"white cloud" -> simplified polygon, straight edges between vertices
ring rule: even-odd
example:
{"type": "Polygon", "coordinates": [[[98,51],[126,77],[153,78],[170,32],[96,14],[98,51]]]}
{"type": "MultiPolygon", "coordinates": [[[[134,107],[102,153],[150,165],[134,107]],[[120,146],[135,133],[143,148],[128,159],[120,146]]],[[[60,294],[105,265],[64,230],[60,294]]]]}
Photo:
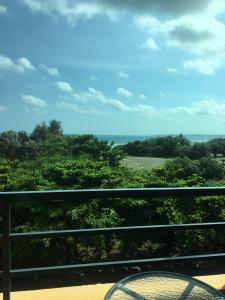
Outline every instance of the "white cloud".
{"type": "Polygon", "coordinates": [[[26,70],[35,70],[35,68],[27,58],[21,57],[23,58],[19,58],[18,60],[17,67],[20,72],[24,72],[26,70]]]}
{"type": "Polygon", "coordinates": [[[154,34],[161,35],[165,38],[168,46],[173,47],[180,48],[191,53],[200,54],[208,54],[217,53],[225,50],[224,49],[225,41],[221,38],[225,33],[225,26],[222,22],[218,21],[215,17],[206,15],[191,15],[164,21],[161,21],[153,17],[143,16],[136,18],[136,23],[138,27],[147,30],[150,34],[154,34]]]}
{"type": "Polygon", "coordinates": [[[55,17],[55,18],[60,17],[65,18],[68,23],[73,25],[80,19],[89,19],[98,16],[106,16],[113,20],[117,19],[119,15],[130,14],[133,16],[148,15],[165,16],[167,19],[170,18],[191,15],[197,15],[201,14],[215,16],[225,12],[225,0],[173,0],[169,1],[161,0],[140,0],[136,1],[132,0],[97,0],[93,1],[87,0],[78,1],[66,0],[16,0],[28,7],[33,13],[40,12],[55,17]]]}
{"type": "Polygon", "coordinates": [[[53,68],[49,67],[44,64],[40,64],[40,68],[41,68],[46,71],[49,75],[59,77],[59,72],[57,68],[53,68]]]}
{"type": "Polygon", "coordinates": [[[25,73],[23,72],[31,70],[29,71],[35,70],[35,68],[27,58],[22,57],[20,58],[15,62],[10,58],[6,56],[0,54],[0,70],[17,71],[15,72],[25,73]]]}
{"type": "Polygon", "coordinates": [[[128,98],[132,97],[132,93],[128,90],[122,87],[119,87],[117,90],[117,95],[121,97],[125,97],[128,98]]]}
{"type": "MultiPolygon", "coordinates": [[[[138,113],[143,115],[150,116],[168,116],[173,115],[184,114],[191,117],[194,116],[204,115],[213,117],[217,119],[224,120],[225,116],[225,101],[205,100],[194,103],[188,106],[182,106],[170,107],[166,109],[162,108],[155,107],[151,105],[140,104],[136,104],[128,105],[117,99],[109,97],[102,92],[90,86],[87,91],[72,94],[72,100],[79,101],[84,104],[89,104],[93,105],[94,101],[110,106],[122,112],[138,113]]],[[[100,113],[92,108],[80,108],[76,103],[62,102],[57,105],[61,108],[67,108],[77,112],[84,113],[100,113]]]]}
{"type": "Polygon", "coordinates": [[[106,15],[111,19],[116,19],[116,12],[108,7],[104,5],[99,5],[99,3],[95,1],[95,2],[84,1],[78,2],[80,1],[63,0],[57,1],[59,0],[18,0],[24,4],[31,9],[31,11],[35,13],[37,12],[41,12],[48,15],[55,17],[61,17],[65,19],[70,25],[75,25],[79,19],[90,19],[96,16],[102,15],[106,15]]]}
{"type": "Polygon", "coordinates": [[[111,19],[115,19],[119,15],[127,13],[134,15],[143,15],[150,14],[170,16],[185,16],[183,15],[202,13],[207,14],[209,13],[215,15],[222,13],[225,9],[225,5],[224,0],[173,0],[169,1],[161,0],[140,0],[136,1],[132,0],[99,0],[91,1],[85,0],[79,1],[63,0],[57,1],[59,0],[18,0],[32,10],[32,12],[39,12],[56,17],[59,16],[65,18],[69,24],[75,24],[77,20],[82,19],[80,18],[89,19],[101,15],[107,16],[111,19]]]}
{"type": "Polygon", "coordinates": [[[68,82],[58,81],[56,84],[60,90],[61,89],[63,91],[70,93],[74,92],[73,91],[73,88],[71,86],[68,82]]]}
{"type": "Polygon", "coordinates": [[[143,94],[139,94],[139,98],[142,100],[146,100],[148,98],[143,94]]]}
{"type": "Polygon", "coordinates": [[[57,103],[57,107],[61,109],[65,109],[64,108],[71,110],[71,111],[83,114],[97,114],[102,113],[97,110],[93,108],[91,108],[85,109],[80,107],[76,104],[67,102],[59,102],[61,103],[57,103]]]}
{"type": "Polygon", "coordinates": [[[121,71],[118,72],[118,77],[120,78],[129,79],[130,77],[130,75],[128,73],[121,71]]]}
{"type": "Polygon", "coordinates": [[[187,106],[177,106],[177,107],[169,109],[165,112],[175,114],[180,113],[191,116],[198,115],[203,115],[212,116],[216,118],[219,118],[224,119],[225,115],[225,101],[205,100],[191,104],[193,105],[187,106]]]}
{"type": "Polygon", "coordinates": [[[146,41],[146,42],[141,45],[142,48],[146,48],[150,50],[156,51],[160,49],[153,38],[149,37],[146,41]]]}
{"type": "Polygon", "coordinates": [[[200,58],[191,60],[187,60],[183,62],[183,66],[185,70],[189,71],[193,70],[206,75],[212,75],[224,65],[224,61],[223,63],[219,58],[215,57],[216,58],[208,58],[202,59],[200,58]]]}
{"type": "MultiPolygon", "coordinates": [[[[186,71],[197,70],[204,74],[213,74],[214,71],[218,70],[224,66],[225,58],[225,26],[221,20],[217,18],[220,14],[225,13],[225,0],[173,0],[169,1],[161,0],[140,0],[136,1],[132,0],[99,0],[91,1],[85,0],[81,1],[61,0],[18,0],[29,8],[34,12],[40,12],[52,16],[56,19],[60,17],[64,18],[68,23],[74,25],[79,19],[89,19],[98,16],[105,16],[114,19],[125,14],[130,14],[135,17],[135,22],[139,28],[145,30],[149,33],[149,37],[141,46],[155,51],[160,49],[155,40],[155,35],[157,35],[157,40],[160,40],[160,46],[164,44],[168,47],[179,48],[191,54],[197,55],[194,64],[181,64],[186,67],[186,71]],[[210,64],[209,68],[205,71],[201,65],[199,68],[200,61],[198,59],[206,60],[206,63],[210,64]],[[212,56],[217,57],[217,62],[212,63],[208,61],[212,56]],[[212,64],[217,66],[213,68],[212,64]]],[[[130,78],[122,71],[117,75],[121,78],[130,78]]]]}
{"type": "Polygon", "coordinates": [[[92,81],[95,81],[99,79],[96,77],[97,76],[92,75],[88,78],[92,81]]]}
{"type": "Polygon", "coordinates": [[[181,48],[186,51],[187,51],[201,55],[210,55],[215,54],[224,53],[225,41],[220,37],[223,37],[225,33],[225,25],[221,22],[217,20],[213,17],[207,16],[187,16],[176,20],[172,20],[165,23],[165,26],[169,26],[166,30],[169,36],[169,38],[167,42],[169,46],[181,48]]]}
{"type": "Polygon", "coordinates": [[[4,112],[7,111],[7,110],[6,106],[0,104],[0,112],[4,112]]]}
{"type": "Polygon", "coordinates": [[[163,14],[167,16],[177,16],[182,15],[193,14],[201,12],[206,13],[218,14],[224,11],[225,7],[224,0],[187,0],[189,1],[183,0],[172,0],[168,1],[162,0],[140,0],[136,1],[132,0],[99,0],[98,2],[105,6],[115,10],[119,12],[129,12],[133,14],[147,14],[148,12],[152,14],[163,14]]]}
{"type": "MultiPolygon", "coordinates": [[[[221,68],[225,65],[225,42],[224,38],[225,34],[225,25],[214,16],[209,14],[200,14],[196,15],[187,15],[174,19],[162,21],[150,16],[140,16],[135,19],[138,27],[147,31],[151,36],[157,35],[158,38],[164,39],[165,43],[168,47],[179,48],[188,53],[194,55],[194,58],[187,61],[183,62],[183,66],[187,72],[193,70],[206,74],[212,74],[221,68]]],[[[171,68],[167,68],[168,71],[172,71],[174,73],[171,68]]]]}
{"type": "Polygon", "coordinates": [[[7,13],[7,7],[4,6],[0,4],[0,15],[3,15],[7,13]]]}
{"type": "Polygon", "coordinates": [[[92,99],[94,99],[104,104],[109,105],[120,111],[129,112],[135,112],[145,114],[157,114],[157,113],[153,106],[140,104],[131,105],[127,105],[125,104],[121,101],[117,99],[112,98],[107,96],[102,92],[90,87],[87,92],[86,97],[89,95],[89,100],[92,99]]]}
{"type": "Polygon", "coordinates": [[[82,113],[103,113],[95,110],[95,109],[88,107],[88,109],[80,108],[77,104],[76,102],[79,102],[83,104],[81,105],[89,105],[89,104],[93,105],[94,101],[96,101],[105,105],[110,106],[116,109],[117,110],[127,112],[135,112],[145,114],[156,114],[156,110],[152,107],[153,106],[140,104],[132,105],[127,105],[118,99],[112,98],[106,95],[101,91],[97,90],[93,87],[89,87],[87,91],[79,92],[72,92],[70,93],[71,97],[71,101],[76,101],[75,103],[66,102],[64,101],[60,103],[58,103],[58,107],[63,108],[68,108],[74,111],[82,113]]]}
{"type": "Polygon", "coordinates": [[[223,122],[225,115],[225,101],[205,100],[193,103],[189,105],[185,106],[180,105],[175,107],[164,108],[160,108],[150,105],[141,104],[137,104],[127,105],[121,101],[107,96],[102,92],[90,87],[87,92],[78,93],[77,96],[80,95],[82,99],[85,93],[88,106],[81,107],[76,103],[66,102],[64,101],[57,104],[58,108],[63,109],[68,109],[75,112],[83,114],[98,114],[107,113],[97,110],[92,107],[94,100],[103,104],[110,106],[119,111],[126,113],[135,113],[143,115],[147,117],[151,116],[166,117],[174,116],[183,115],[189,116],[191,118],[195,116],[205,116],[213,118],[219,120],[223,122]]]}
{"type": "Polygon", "coordinates": [[[130,112],[136,112],[146,114],[156,114],[156,110],[150,105],[137,104],[133,105],[127,105],[122,102],[122,101],[115,99],[113,99],[105,97],[105,103],[112,105],[112,106],[121,111],[130,112]]]}
{"type": "Polygon", "coordinates": [[[169,67],[168,68],[167,66],[166,71],[170,73],[175,74],[179,73],[178,69],[169,67]]]}
{"type": "MultiPolygon", "coordinates": [[[[97,110],[92,107],[95,102],[104,104],[122,112],[132,113],[136,113],[147,116],[162,116],[166,117],[171,116],[182,114],[192,117],[201,115],[210,116],[214,118],[218,119],[222,121],[225,117],[225,101],[205,100],[193,103],[189,105],[183,106],[180,105],[175,107],[161,108],[150,105],[146,105],[140,103],[129,105],[126,104],[120,100],[108,96],[103,92],[92,87],[89,87],[88,90],[80,92],[71,92],[71,102],[66,102],[64,101],[57,104],[58,108],[66,108],[71,110],[77,112],[85,114],[92,113],[96,114],[99,113],[106,113],[97,110]],[[76,102],[81,102],[83,107],[80,107],[76,102]]],[[[145,95],[141,94],[139,96],[140,99],[144,100],[146,99],[145,95]]],[[[160,92],[160,97],[165,97],[165,93],[160,92]]]]}
{"type": "Polygon", "coordinates": [[[15,68],[15,65],[12,60],[8,57],[4,56],[0,54],[0,70],[9,70],[15,68]]]}
{"type": "Polygon", "coordinates": [[[46,101],[39,98],[35,97],[32,95],[28,95],[24,94],[26,95],[22,95],[22,98],[23,102],[34,107],[39,108],[43,108],[47,106],[47,102],[46,101]]]}
{"type": "Polygon", "coordinates": [[[142,113],[142,114],[153,115],[158,115],[158,112],[157,111],[153,106],[149,105],[139,104],[135,104],[137,105],[127,106],[126,111],[142,113]]]}

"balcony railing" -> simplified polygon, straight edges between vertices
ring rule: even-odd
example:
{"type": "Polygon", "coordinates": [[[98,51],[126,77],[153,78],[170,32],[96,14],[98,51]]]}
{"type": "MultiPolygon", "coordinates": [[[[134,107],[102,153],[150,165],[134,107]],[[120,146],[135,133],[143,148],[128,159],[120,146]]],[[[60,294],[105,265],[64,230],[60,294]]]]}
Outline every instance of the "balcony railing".
{"type": "Polygon", "coordinates": [[[11,282],[12,277],[23,275],[29,276],[46,274],[59,273],[63,271],[75,270],[111,268],[125,266],[131,266],[150,265],[154,263],[179,262],[192,262],[201,260],[218,259],[225,257],[225,253],[215,253],[198,255],[180,256],[153,258],[133,260],[112,261],[58,266],[20,269],[11,269],[11,242],[14,240],[23,239],[46,238],[73,236],[88,234],[107,233],[152,231],[165,230],[169,231],[217,228],[225,227],[225,222],[202,223],[186,224],[160,225],[135,226],[127,227],[99,228],[70,230],[41,232],[11,233],[11,205],[19,200],[28,201],[54,201],[52,200],[62,201],[87,202],[93,199],[105,199],[120,198],[147,199],[151,201],[152,197],[156,197],[161,198],[170,196],[177,197],[182,197],[182,201],[185,201],[185,197],[204,196],[214,196],[225,195],[225,187],[198,187],[194,188],[156,188],[134,189],[79,190],[57,191],[23,192],[0,192],[0,204],[2,208],[2,233],[1,237],[2,243],[2,269],[1,274],[3,282],[3,300],[10,300],[11,282]]]}

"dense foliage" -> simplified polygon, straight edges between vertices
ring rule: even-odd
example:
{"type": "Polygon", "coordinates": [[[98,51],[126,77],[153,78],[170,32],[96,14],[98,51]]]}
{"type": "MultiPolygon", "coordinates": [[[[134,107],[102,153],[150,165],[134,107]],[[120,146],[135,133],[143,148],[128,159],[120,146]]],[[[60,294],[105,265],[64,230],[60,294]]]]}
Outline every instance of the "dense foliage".
{"type": "MultiPolygon", "coordinates": [[[[169,156],[175,158],[166,162],[162,168],[150,170],[135,171],[122,166],[120,162],[124,155],[120,148],[115,148],[106,141],[100,141],[93,135],[78,135],[68,136],[63,134],[60,122],[53,120],[49,124],[43,123],[36,126],[32,133],[8,131],[1,134],[0,139],[0,191],[44,190],[61,189],[136,187],[189,186],[206,186],[225,185],[224,165],[210,156],[208,148],[215,155],[223,153],[220,147],[218,151],[213,150],[217,141],[212,141],[206,144],[192,144],[182,135],[175,137],[161,137],[143,142],[130,143],[125,147],[126,151],[134,151],[132,155],[141,155],[142,151],[135,153],[139,146],[145,146],[145,155],[169,156]],[[205,153],[199,156],[198,152],[205,153]]],[[[217,197],[178,199],[171,198],[161,199],[94,199],[88,202],[84,201],[77,203],[63,201],[46,203],[22,201],[13,205],[12,212],[12,229],[17,232],[117,226],[203,222],[224,221],[225,215],[225,199],[217,197]]],[[[33,240],[29,243],[25,241],[17,241],[13,247],[13,266],[21,267],[30,266],[43,266],[58,264],[129,258],[196,253],[219,251],[224,247],[224,236],[222,231],[206,230],[204,231],[183,231],[172,233],[159,233],[152,235],[148,233],[138,234],[135,238],[131,235],[119,234],[71,237],[62,239],[47,239],[33,240]]]]}
{"type": "Polygon", "coordinates": [[[36,160],[45,157],[45,158],[52,157],[65,157],[77,158],[83,155],[87,158],[103,161],[107,161],[110,165],[114,166],[118,165],[121,158],[122,153],[119,149],[115,149],[106,141],[100,141],[93,135],[64,135],[59,121],[53,120],[48,125],[44,122],[36,126],[32,133],[30,135],[24,131],[16,132],[11,130],[4,132],[0,135],[0,157],[8,159],[11,161],[20,160],[18,161],[36,160]]]}
{"type": "Polygon", "coordinates": [[[190,143],[188,139],[186,139],[183,135],[179,135],[174,137],[173,136],[169,136],[159,137],[147,139],[143,141],[138,141],[130,142],[124,146],[120,146],[119,148],[124,150],[128,155],[141,156],[145,156],[168,157],[174,157],[179,156],[182,152],[182,154],[186,154],[187,150],[190,146],[190,143]]]}
{"type": "Polygon", "coordinates": [[[187,157],[191,159],[199,159],[203,157],[212,156],[225,155],[225,138],[219,138],[213,139],[208,142],[198,142],[191,144],[190,141],[181,134],[177,136],[168,136],[158,137],[147,139],[143,141],[138,141],[130,142],[126,145],[118,146],[118,148],[124,151],[127,155],[136,156],[168,157],[187,157]]]}

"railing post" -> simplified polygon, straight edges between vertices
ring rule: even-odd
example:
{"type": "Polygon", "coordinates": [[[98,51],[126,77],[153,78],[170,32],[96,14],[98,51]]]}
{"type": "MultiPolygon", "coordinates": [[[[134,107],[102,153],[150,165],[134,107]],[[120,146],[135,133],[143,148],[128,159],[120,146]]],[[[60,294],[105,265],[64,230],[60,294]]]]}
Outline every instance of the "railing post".
{"type": "Polygon", "coordinates": [[[10,300],[11,284],[11,277],[10,273],[11,265],[11,243],[10,239],[11,223],[11,217],[10,200],[6,199],[6,201],[4,198],[3,203],[3,213],[2,218],[3,216],[2,223],[2,260],[3,280],[3,300],[10,300]]]}

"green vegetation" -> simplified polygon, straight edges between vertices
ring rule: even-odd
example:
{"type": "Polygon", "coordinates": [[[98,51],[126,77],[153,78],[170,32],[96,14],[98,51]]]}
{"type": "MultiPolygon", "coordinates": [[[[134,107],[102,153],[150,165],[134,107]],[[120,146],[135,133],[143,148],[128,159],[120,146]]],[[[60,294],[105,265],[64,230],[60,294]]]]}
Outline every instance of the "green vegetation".
{"type": "Polygon", "coordinates": [[[43,123],[36,126],[30,136],[24,131],[19,132],[9,131],[3,132],[0,136],[0,156],[11,161],[28,161],[30,160],[35,161],[41,158],[56,157],[65,157],[76,158],[83,155],[87,158],[108,162],[108,164],[114,166],[118,165],[121,158],[122,152],[117,149],[113,149],[111,144],[109,146],[107,141],[99,141],[94,135],[84,135],[80,136],[76,135],[72,136],[65,136],[63,133],[60,122],[53,120],[49,124],[43,123]]]}
{"type": "Polygon", "coordinates": [[[143,141],[137,141],[131,142],[125,145],[117,147],[119,148],[129,155],[133,156],[166,157],[176,157],[180,155],[185,156],[191,146],[189,140],[185,138],[181,133],[180,135],[173,137],[174,136],[169,136],[159,137],[147,139],[143,141]]]}
{"type": "MultiPolygon", "coordinates": [[[[106,141],[100,141],[93,135],[80,135],[67,136],[63,134],[60,122],[53,120],[49,124],[43,123],[36,126],[32,133],[8,131],[0,134],[0,191],[7,191],[100,188],[139,187],[192,186],[225,186],[224,166],[222,162],[211,157],[210,152],[214,155],[224,154],[221,140],[191,145],[189,141],[181,135],[174,137],[162,137],[147,141],[130,143],[122,147],[114,147],[106,141]],[[123,159],[127,153],[134,155],[137,148],[140,156],[157,155],[157,148],[160,158],[157,163],[166,162],[161,166],[146,169],[127,168],[123,159]],[[219,150],[215,150],[217,142],[220,146],[219,150]],[[168,161],[162,157],[174,157],[168,161]],[[141,150],[144,144],[145,152],[141,150]]],[[[94,199],[87,203],[83,201],[78,203],[68,202],[33,203],[27,202],[15,203],[12,209],[12,225],[13,231],[21,232],[28,231],[55,230],[96,227],[159,224],[224,221],[225,215],[225,198],[214,197],[175,199],[170,197],[163,199],[107,199],[94,199]]],[[[147,233],[139,234],[133,238],[128,234],[97,235],[90,237],[78,237],[59,239],[41,239],[30,242],[24,241],[18,241],[13,247],[13,259],[15,267],[36,266],[41,266],[92,261],[155,256],[210,252],[218,251],[224,243],[224,236],[223,231],[205,230],[203,231],[183,231],[172,233],[158,233],[151,236],[147,233]]],[[[147,157],[141,157],[143,165],[147,167],[147,157]]]]}
{"type": "Polygon", "coordinates": [[[191,159],[199,159],[203,157],[212,156],[217,157],[217,155],[225,155],[225,138],[217,138],[205,143],[206,142],[200,142],[192,144],[191,145],[190,141],[181,134],[177,136],[166,136],[147,139],[143,141],[138,141],[130,142],[126,145],[118,146],[117,148],[123,151],[129,156],[150,157],[172,158],[177,157],[187,157],[191,159]]]}

